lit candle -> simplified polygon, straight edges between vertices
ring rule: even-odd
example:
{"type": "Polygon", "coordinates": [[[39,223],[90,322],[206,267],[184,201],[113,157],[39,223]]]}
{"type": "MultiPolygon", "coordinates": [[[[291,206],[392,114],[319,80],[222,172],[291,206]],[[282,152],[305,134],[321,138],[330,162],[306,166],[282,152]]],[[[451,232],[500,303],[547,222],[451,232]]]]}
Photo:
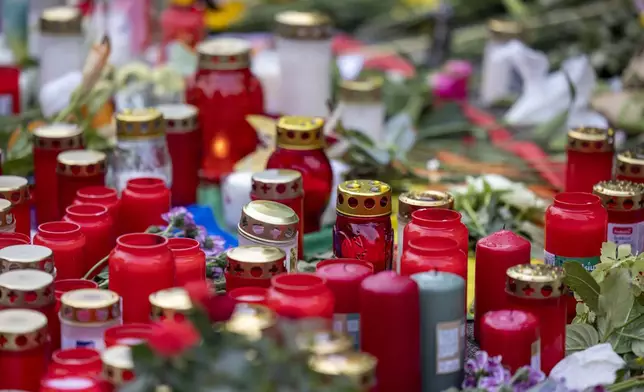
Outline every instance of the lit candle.
{"type": "Polygon", "coordinates": [[[540,347],[539,322],[533,314],[517,310],[498,310],[485,313],[481,320],[481,350],[485,351],[491,356],[502,355],[502,363],[513,373],[518,369],[524,366],[531,366],[540,371],[540,347]]]}

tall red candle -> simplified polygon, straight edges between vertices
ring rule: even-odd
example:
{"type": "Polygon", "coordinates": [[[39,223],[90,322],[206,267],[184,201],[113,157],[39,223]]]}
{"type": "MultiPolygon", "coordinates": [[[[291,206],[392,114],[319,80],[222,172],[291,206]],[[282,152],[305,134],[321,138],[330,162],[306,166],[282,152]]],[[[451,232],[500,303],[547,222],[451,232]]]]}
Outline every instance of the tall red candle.
{"type": "Polygon", "coordinates": [[[168,247],[173,255],[175,266],[175,284],[178,286],[184,286],[186,283],[199,280],[204,281],[206,278],[206,257],[198,241],[190,238],[168,238],[168,247]]]}
{"type": "Polygon", "coordinates": [[[421,209],[413,212],[411,222],[405,228],[403,236],[404,240],[402,250],[404,252],[409,241],[415,238],[420,238],[430,236],[448,237],[456,240],[464,254],[467,256],[469,247],[467,227],[461,221],[461,214],[456,211],[438,208],[432,208],[430,209],[421,209]]]}
{"type": "Polygon", "coordinates": [[[165,225],[166,223],[161,216],[169,210],[171,205],[171,197],[170,192],[162,179],[156,178],[141,177],[141,178],[132,179],[127,182],[126,188],[122,192],[119,227],[124,234],[142,232],[146,231],[150,226],[157,225],[165,225]]]}
{"type": "Polygon", "coordinates": [[[226,285],[226,290],[234,290],[235,288],[252,286],[269,288],[271,285],[271,280],[275,275],[287,273],[285,264],[286,256],[285,252],[279,248],[267,246],[246,245],[230,249],[226,253],[227,263],[225,271],[226,285]]]}
{"type": "Polygon", "coordinates": [[[449,272],[461,276],[467,284],[467,257],[459,247],[458,242],[452,238],[431,236],[415,238],[407,242],[407,246],[402,256],[400,270],[400,274],[404,276],[409,276],[417,273],[431,271],[449,272]]]}
{"type": "Polygon", "coordinates": [[[480,325],[483,315],[489,311],[498,310],[506,308],[505,283],[507,269],[515,265],[530,263],[531,253],[530,242],[508,230],[501,230],[479,240],[476,246],[475,289],[475,314],[474,335],[477,341],[480,337],[480,325]]]}
{"type": "Polygon", "coordinates": [[[107,167],[106,162],[106,155],[102,152],[90,150],[81,150],[77,151],[66,151],[58,155],[57,160],[58,202],[59,209],[58,213],[58,217],[62,217],[65,213],[67,207],[73,204],[78,190],[90,186],[104,186],[107,167]]]}
{"type": "Polygon", "coordinates": [[[641,147],[636,149],[625,151],[617,155],[616,160],[616,179],[630,181],[637,183],[644,183],[644,151],[641,147]]]}
{"type": "Polygon", "coordinates": [[[342,333],[348,334],[351,338],[356,349],[359,349],[360,341],[360,303],[359,299],[361,282],[367,277],[373,275],[373,265],[366,261],[354,259],[330,259],[319,262],[316,266],[316,275],[320,276],[324,278],[327,286],[333,293],[335,300],[333,322],[333,330],[342,333]]]}
{"type": "Polygon", "coordinates": [[[98,204],[106,207],[115,224],[118,223],[120,202],[116,189],[114,189],[103,186],[91,186],[77,190],[76,197],[74,204],[98,204]]]}
{"type": "Polygon", "coordinates": [[[114,246],[116,238],[116,233],[113,220],[106,207],[98,204],[81,204],[79,205],[72,205],[67,208],[63,221],[74,223],[78,225],[86,240],[86,245],[84,251],[85,274],[100,260],[107,256],[114,246]]]}
{"type": "Polygon", "coordinates": [[[11,210],[15,219],[16,232],[30,236],[31,232],[31,213],[29,197],[29,187],[28,182],[25,178],[16,176],[0,176],[0,197],[9,201],[13,204],[11,210]]]}
{"type": "Polygon", "coordinates": [[[614,153],[613,140],[613,129],[585,128],[578,128],[568,131],[567,160],[566,165],[565,192],[592,192],[593,186],[600,181],[605,181],[612,178],[614,153]]]}
{"type": "Polygon", "coordinates": [[[394,271],[385,271],[369,277],[362,282],[360,296],[361,350],[375,356],[378,361],[376,373],[378,382],[378,391],[419,391],[421,387],[419,292],[417,284],[410,277],[398,276],[394,271]]]}
{"type": "Polygon", "coordinates": [[[524,366],[530,366],[540,371],[540,343],[539,322],[533,314],[517,310],[496,310],[485,313],[480,320],[481,335],[480,348],[491,356],[502,356],[502,363],[513,373],[518,369],[524,366]]]}
{"type": "Polygon", "coordinates": [[[84,249],[86,242],[85,236],[82,233],[79,225],[69,222],[50,222],[39,225],[37,234],[34,236],[33,243],[36,245],[41,245],[49,248],[53,251],[56,270],[56,280],[71,279],[75,279],[82,278],[85,272],[84,249]]]}

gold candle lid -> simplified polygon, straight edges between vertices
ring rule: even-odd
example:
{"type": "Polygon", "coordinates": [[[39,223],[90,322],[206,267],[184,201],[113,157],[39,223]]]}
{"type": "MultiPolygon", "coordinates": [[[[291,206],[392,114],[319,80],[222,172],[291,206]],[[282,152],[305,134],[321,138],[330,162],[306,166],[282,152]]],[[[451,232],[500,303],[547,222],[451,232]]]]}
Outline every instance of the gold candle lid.
{"type": "Polygon", "coordinates": [[[101,324],[121,319],[120,295],[110,290],[94,289],[79,289],[64,293],[61,298],[61,302],[60,317],[68,322],[83,324],[101,324]]]}
{"type": "Polygon", "coordinates": [[[333,31],[332,21],[327,15],[316,12],[285,11],[278,13],[275,17],[275,21],[276,25],[275,30],[276,35],[286,38],[302,40],[323,40],[331,38],[333,31]]]}
{"type": "Polygon", "coordinates": [[[35,129],[33,133],[34,137],[34,144],[35,148],[60,150],[79,149],[83,148],[83,130],[78,126],[73,124],[61,123],[44,125],[35,129]]]}
{"type": "Polygon", "coordinates": [[[509,41],[515,39],[520,39],[523,33],[523,28],[521,24],[515,21],[498,19],[489,19],[487,22],[487,28],[491,36],[495,39],[506,41],[509,41]]]}
{"type": "Polygon", "coordinates": [[[376,217],[390,215],[392,210],[391,195],[391,187],[387,184],[383,182],[375,180],[349,180],[338,185],[338,192],[336,206],[336,210],[344,215],[358,217],[376,217]]]}
{"type": "Polygon", "coordinates": [[[446,192],[431,190],[426,190],[424,191],[412,191],[401,194],[398,199],[398,212],[400,216],[409,219],[414,211],[427,208],[436,208],[453,209],[454,199],[452,195],[446,192]]]}
{"type": "Polygon", "coordinates": [[[146,108],[144,109],[125,109],[116,115],[117,139],[124,140],[155,138],[160,137],[165,135],[165,122],[160,111],[153,108],[146,108]]]}
{"type": "Polygon", "coordinates": [[[134,365],[130,347],[123,345],[115,345],[104,350],[101,354],[101,358],[103,365],[103,377],[114,386],[120,386],[134,379],[134,365]]]}
{"type": "Polygon", "coordinates": [[[377,359],[372,355],[362,352],[346,352],[337,354],[318,356],[314,356],[309,359],[309,367],[315,372],[322,375],[330,377],[336,377],[343,376],[348,378],[357,386],[362,390],[367,391],[371,388],[376,385],[375,370],[376,372],[377,359]]]}
{"type": "Polygon", "coordinates": [[[258,200],[247,203],[242,209],[242,213],[238,227],[238,231],[249,238],[261,241],[278,242],[291,241],[297,237],[299,219],[294,210],[287,206],[276,202],[263,200],[258,200]]]}
{"type": "Polygon", "coordinates": [[[196,48],[198,55],[198,68],[210,70],[236,70],[249,68],[251,60],[251,45],[249,41],[237,38],[215,38],[204,41],[198,44],[196,48]]]}
{"type": "Polygon", "coordinates": [[[626,151],[617,155],[617,166],[616,173],[617,175],[635,178],[644,178],[644,152],[642,148],[637,148],[637,149],[626,151]]]}
{"type": "Polygon", "coordinates": [[[53,276],[47,272],[31,269],[24,269],[22,270],[14,270],[0,274],[0,305],[5,307],[16,308],[24,307],[29,308],[35,308],[45,306],[55,302],[53,280],[53,276]]]}
{"type": "Polygon", "coordinates": [[[10,226],[15,223],[15,219],[14,215],[12,211],[12,204],[9,200],[0,199],[0,227],[10,226]]]}
{"type": "Polygon", "coordinates": [[[227,261],[226,270],[228,274],[247,279],[270,279],[275,275],[287,272],[285,265],[286,253],[282,250],[275,247],[256,245],[248,245],[232,248],[226,252],[227,261]]]}
{"type": "Polygon", "coordinates": [[[298,348],[303,351],[309,352],[313,355],[323,355],[338,354],[351,351],[353,343],[350,337],[345,334],[333,331],[315,331],[313,332],[304,332],[296,335],[295,342],[298,348]]]}
{"type": "Polygon", "coordinates": [[[151,321],[159,321],[165,319],[171,319],[179,321],[183,320],[186,312],[192,309],[192,304],[188,294],[183,288],[171,288],[158,291],[149,296],[149,301],[151,305],[151,321]]]}
{"type": "Polygon", "coordinates": [[[91,150],[73,150],[71,151],[65,151],[60,153],[57,158],[57,173],[67,176],[78,177],[88,177],[103,174],[106,172],[106,155],[102,152],[91,150]]]}
{"type": "Polygon", "coordinates": [[[27,179],[19,176],[4,175],[0,175],[0,198],[3,198],[9,201],[14,205],[25,203],[29,198],[29,185],[27,179]]]}
{"type": "Polygon", "coordinates": [[[242,335],[253,341],[258,340],[277,325],[277,315],[269,308],[261,305],[255,304],[239,303],[236,307],[229,321],[226,322],[225,327],[227,331],[237,334],[242,335]]]}
{"type": "Polygon", "coordinates": [[[156,108],[161,114],[165,122],[165,131],[168,133],[186,133],[196,131],[198,127],[198,108],[192,105],[186,104],[165,104],[163,105],[158,105],[156,108]]]}
{"type": "Polygon", "coordinates": [[[545,299],[555,297],[559,297],[565,294],[567,288],[564,284],[565,272],[563,268],[550,265],[541,265],[523,264],[511,267],[507,271],[506,292],[518,297],[537,299],[545,299]]]}
{"type": "Polygon", "coordinates": [[[342,101],[357,103],[377,103],[382,101],[382,91],[384,80],[380,77],[370,77],[370,78],[355,80],[341,80],[339,88],[339,96],[342,101]]]}
{"type": "Polygon", "coordinates": [[[284,200],[296,198],[303,195],[302,175],[297,170],[283,169],[269,169],[253,174],[251,180],[252,183],[251,192],[257,198],[263,200],[284,200]]]}
{"type": "Polygon", "coordinates": [[[82,35],[82,14],[78,8],[69,6],[61,6],[59,7],[45,8],[40,16],[40,31],[43,33],[61,35],[82,35]]]}
{"type": "Polygon", "coordinates": [[[627,211],[640,209],[644,207],[644,185],[635,183],[629,181],[612,180],[608,181],[603,181],[593,186],[593,193],[601,199],[602,203],[607,210],[618,211],[627,211]]]}
{"type": "Polygon", "coordinates": [[[568,132],[568,151],[574,151],[586,153],[590,153],[609,152],[613,151],[613,140],[614,132],[611,128],[607,129],[587,127],[582,127],[573,129],[568,132]]]}
{"type": "Polygon", "coordinates": [[[26,351],[34,348],[39,347],[48,341],[47,317],[37,311],[25,309],[6,309],[0,311],[0,343],[0,351],[26,351]]]}
{"type": "Polygon", "coordinates": [[[51,274],[54,272],[54,262],[52,250],[44,246],[36,245],[27,244],[23,245],[15,245],[0,249],[0,274],[8,271],[29,269],[42,271],[51,274]]]}
{"type": "Polygon", "coordinates": [[[291,116],[282,116],[277,123],[277,146],[284,148],[296,150],[312,150],[324,148],[325,142],[323,131],[324,121],[322,118],[313,117],[291,116]]]}

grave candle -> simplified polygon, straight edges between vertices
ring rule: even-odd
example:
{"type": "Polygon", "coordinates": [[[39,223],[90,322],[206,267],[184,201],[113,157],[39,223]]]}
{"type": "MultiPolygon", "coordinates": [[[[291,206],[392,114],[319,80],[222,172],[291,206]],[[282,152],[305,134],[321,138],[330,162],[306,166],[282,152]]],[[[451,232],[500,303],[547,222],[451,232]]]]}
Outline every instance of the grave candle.
{"type": "Polygon", "coordinates": [[[578,128],[568,131],[568,137],[565,188],[565,192],[592,192],[593,186],[600,181],[610,180],[612,176],[614,154],[613,139],[613,129],[585,128],[578,128]]]}
{"type": "Polygon", "coordinates": [[[179,322],[185,320],[185,313],[192,309],[192,304],[187,293],[183,288],[177,287],[158,291],[149,296],[149,300],[151,309],[150,318],[152,322],[162,321],[166,319],[171,319],[179,322]]]}
{"type": "Polygon", "coordinates": [[[21,233],[26,235],[30,235],[31,227],[31,214],[29,198],[29,186],[26,178],[15,176],[10,176],[0,176],[0,195],[5,199],[12,203],[12,208],[11,210],[15,218],[16,232],[21,233]]]}
{"type": "Polygon", "coordinates": [[[481,350],[485,351],[491,356],[502,355],[502,363],[513,373],[518,369],[524,366],[531,366],[535,369],[540,370],[540,343],[539,322],[533,314],[517,310],[498,310],[485,313],[480,321],[481,335],[481,350]]]}
{"type": "Polygon", "coordinates": [[[636,149],[625,151],[617,155],[616,160],[617,160],[616,167],[616,178],[619,180],[625,180],[637,183],[644,183],[644,151],[641,147],[636,149]]]}
{"type": "Polygon", "coordinates": [[[283,250],[275,247],[267,246],[246,245],[230,249],[226,253],[227,262],[225,272],[227,290],[232,290],[236,288],[250,286],[264,287],[266,288],[270,287],[272,277],[279,274],[287,272],[285,264],[286,254],[283,250]]]}

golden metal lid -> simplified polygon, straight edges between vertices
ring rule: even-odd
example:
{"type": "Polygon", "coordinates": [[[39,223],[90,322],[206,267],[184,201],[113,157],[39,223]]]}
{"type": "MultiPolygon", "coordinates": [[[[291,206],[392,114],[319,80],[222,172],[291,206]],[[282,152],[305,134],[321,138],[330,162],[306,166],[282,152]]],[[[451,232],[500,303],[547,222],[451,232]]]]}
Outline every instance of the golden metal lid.
{"type": "Polygon", "coordinates": [[[144,109],[125,109],[116,115],[117,137],[121,140],[141,139],[161,137],[165,135],[165,122],[161,112],[154,108],[146,108],[144,109]]]}
{"type": "Polygon", "coordinates": [[[644,207],[644,185],[627,181],[612,180],[608,181],[603,181],[593,186],[593,193],[601,199],[602,203],[607,210],[618,211],[627,211],[640,209],[644,207]]]}
{"type": "Polygon", "coordinates": [[[295,342],[299,350],[310,352],[313,355],[326,355],[343,353],[351,350],[353,345],[351,338],[345,334],[333,331],[316,331],[312,332],[304,332],[296,335],[295,342]]]}
{"type": "Polygon", "coordinates": [[[0,303],[3,307],[18,308],[35,308],[45,306],[55,302],[53,280],[53,276],[47,272],[30,269],[24,269],[22,270],[14,270],[0,274],[0,303]]]}
{"type": "Polygon", "coordinates": [[[165,122],[165,129],[166,133],[186,133],[196,131],[198,128],[198,108],[192,105],[186,104],[165,104],[163,105],[158,105],[156,108],[161,114],[165,122]]]}
{"type": "Polygon", "coordinates": [[[45,8],[40,16],[40,29],[41,33],[61,35],[82,35],[82,14],[78,8],[69,6],[63,6],[59,7],[45,8]]]}
{"type": "Polygon", "coordinates": [[[489,19],[487,22],[487,28],[491,36],[495,39],[506,41],[509,41],[513,39],[520,39],[523,33],[523,28],[521,24],[515,21],[498,19],[489,19]]]}
{"type": "Polygon", "coordinates": [[[357,386],[362,390],[367,391],[371,388],[376,385],[375,370],[376,372],[377,359],[372,355],[362,352],[344,352],[346,353],[318,356],[314,356],[309,359],[309,365],[310,369],[317,373],[327,376],[334,377],[343,376],[349,378],[357,386]]]}
{"type": "Polygon", "coordinates": [[[60,153],[57,158],[57,173],[67,176],[78,177],[87,177],[104,174],[107,168],[106,161],[106,154],[102,152],[91,150],[74,150],[70,151],[65,151],[60,153]]]}
{"type": "Polygon", "coordinates": [[[83,132],[81,128],[75,124],[59,123],[54,124],[44,125],[35,129],[33,133],[34,137],[34,147],[44,149],[64,150],[75,149],[79,149],[83,148],[83,132]]]}
{"type": "Polygon", "coordinates": [[[543,299],[562,296],[566,293],[566,287],[564,284],[565,272],[563,268],[550,265],[542,265],[522,264],[511,267],[507,270],[506,291],[507,292],[518,297],[538,299],[543,299]]]}
{"type": "Polygon", "coordinates": [[[0,227],[9,226],[15,224],[15,217],[12,211],[12,204],[9,200],[0,199],[0,227]]]}
{"type": "Polygon", "coordinates": [[[103,377],[114,386],[120,386],[134,379],[134,363],[132,357],[130,346],[120,345],[115,345],[104,350],[101,354],[101,358],[103,365],[103,377]]]}
{"type": "Polygon", "coordinates": [[[243,234],[255,240],[273,242],[280,242],[291,241],[297,237],[299,223],[299,219],[294,210],[287,206],[276,202],[263,200],[258,200],[249,202],[243,207],[238,229],[243,234]]]}
{"type": "Polygon", "coordinates": [[[16,270],[32,269],[42,271],[51,274],[54,272],[54,260],[52,250],[44,246],[36,245],[15,245],[0,249],[0,273],[16,270]]]}
{"type": "Polygon", "coordinates": [[[414,211],[427,208],[436,208],[453,209],[454,199],[452,195],[446,192],[431,190],[427,190],[425,191],[412,191],[401,194],[398,199],[398,214],[404,218],[409,219],[414,211]]]}
{"type": "Polygon", "coordinates": [[[275,34],[284,38],[303,40],[323,40],[331,38],[333,31],[332,21],[326,14],[315,12],[285,11],[278,13],[275,17],[275,34]]]}
{"type": "Polygon", "coordinates": [[[323,129],[325,124],[323,118],[296,116],[283,116],[278,121],[276,126],[277,138],[277,146],[284,148],[298,150],[312,150],[324,148],[325,144],[324,133],[323,129]]]}
{"type": "Polygon", "coordinates": [[[179,321],[185,319],[184,314],[192,308],[192,303],[187,292],[182,288],[177,287],[158,291],[149,296],[149,301],[151,305],[151,313],[150,317],[152,321],[158,321],[166,319],[171,319],[179,321]]]}
{"type": "Polygon", "coordinates": [[[613,152],[613,146],[614,132],[612,128],[607,129],[586,127],[572,129],[568,133],[568,143],[567,147],[568,151],[574,151],[586,153],[613,152]]]}
{"type": "Polygon", "coordinates": [[[230,332],[242,335],[253,341],[258,340],[267,333],[271,331],[276,326],[277,320],[276,314],[269,308],[261,305],[256,304],[240,303],[236,307],[234,312],[229,320],[225,325],[226,330],[230,332]]]}
{"type": "Polygon", "coordinates": [[[67,292],[62,295],[61,302],[60,317],[69,322],[84,324],[101,324],[121,319],[121,315],[120,296],[113,291],[100,289],[80,289],[67,292]]]}
{"type": "Polygon", "coordinates": [[[336,210],[344,215],[359,217],[374,217],[390,215],[392,210],[391,195],[391,187],[387,184],[383,182],[375,180],[349,180],[338,185],[338,192],[336,206],[336,210]]]}
{"type": "Polygon", "coordinates": [[[226,252],[227,261],[226,272],[231,275],[248,279],[269,279],[278,274],[287,272],[285,264],[286,254],[283,250],[275,247],[256,245],[248,245],[232,248],[226,252]]]}
{"type": "Polygon", "coordinates": [[[0,311],[0,351],[26,351],[34,348],[39,347],[48,341],[47,317],[37,311],[25,309],[6,309],[0,311]]]}
{"type": "Polygon", "coordinates": [[[644,178],[644,148],[637,148],[637,149],[626,151],[617,155],[617,165],[616,174],[619,176],[623,176],[635,178],[644,178]]]}
{"type": "Polygon", "coordinates": [[[341,101],[357,103],[377,103],[382,101],[382,91],[384,79],[380,77],[371,77],[366,79],[356,80],[341,80],[339,88],[339,96],[341,101]]]}
{"type": "Polygon", "coordinates": [[[302,175],[297,170],[283,169],[269,169],[258,173],[254,173],[251,179],[252,185],[250,193],[260,200],[285,200],[299,197],[303,195],[302,175]]]}
{"type": "Polygon", "coordinates": [[[214,38],[199,43],[196,48],[198,55],[198,68],[210,70],[236,70],[249,68],[251,60],[251,45],[249,41],[237,38],[214,38]]]}
{"type": "Polygon", "coordinates": [[[0,175],[0,197],[9,201],[14,205],[22,204],[29,199],[29,185],[27,179],[19,176],[4,175],[0,175]]]}

